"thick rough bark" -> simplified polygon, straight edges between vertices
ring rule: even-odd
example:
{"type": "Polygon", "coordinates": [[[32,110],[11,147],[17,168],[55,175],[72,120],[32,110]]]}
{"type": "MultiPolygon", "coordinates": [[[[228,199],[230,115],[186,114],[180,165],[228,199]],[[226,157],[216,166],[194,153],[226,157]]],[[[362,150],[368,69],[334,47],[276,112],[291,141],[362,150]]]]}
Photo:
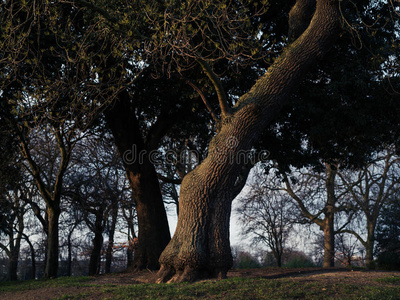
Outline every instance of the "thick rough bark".
{"type": "Polygon", "coordinates": [[[56,278],[58,270],[58,260],[59,248],[58,250],[59,242],[59,217],[61,212],[59,207],[57,205],[47,207],[48,224],[47,247],[47,254],[45,271],[44,276],[46,278],[56,278]]]}
{"type": "Polygon", "coordinates": [[[314,9],[316,4],[316,0],[298,0],[295,4],[290,11],[289,16],[289,31],[288,36],[291,42],[296,39],[306,30],[309,25],[314,12],[314,9]]]}
{"type": "Polygon", "coordinates": [[[170,282],[191,281],[204,277],[224,278],[232,265],[232,259],[229,240],[229,222],[233,195],[232,191],[237,177],[240,173],[241,165],[234,159],[239,150],[248,150],[258,137],[265,126],[271,122],[309,67],[320,57],[328,51],[332,42],[331,38],[335,35],[339,18],[337,3],[330,1],[318,1],[316,12],[307,30],[277,59],[264,76],[260,78],[250,91],[239,100],[232,115],[225,119],[220,131],[210,144],[208,157],[195,169],[184,177],[180,192],[180,215],[174,236],[160,257],[161,268],[157,276],[157,282],[170,282]]]}
{"type": "Polygon", "coordinates": [[[157,175],[154,167],[149,160],[149,153],[152,149],[147,148],[140,131],[140,127],[136,119],[135,113],[130,104],[128,93],[121,93],[119,101],[107,112],[106,116],[107,122],[112,131],[115,143],[120,154],[124,159],[125,170],[132,189],[135,202],[138,221],[138,245],[134,257],[132,268],[136,270],[147,268],[155,270],[159,268],[158,258],[170,240],[170,233],[166,214],[160,189],[157,175]]]}

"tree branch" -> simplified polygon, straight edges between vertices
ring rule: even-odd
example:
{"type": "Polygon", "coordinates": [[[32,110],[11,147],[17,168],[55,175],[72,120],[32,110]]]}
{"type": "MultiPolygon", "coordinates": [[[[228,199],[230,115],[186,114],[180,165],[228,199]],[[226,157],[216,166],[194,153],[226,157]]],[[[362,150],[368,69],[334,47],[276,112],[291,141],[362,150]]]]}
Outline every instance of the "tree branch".
{"type": "Polygon", "coordinates": [[[316,4],[316,0],[297,0],[295,5],[292,8],[289,13],[289,30],[288,35],[290,43],[295,40],[306,30],[310,23],[312,17],[315,10],[316,4]]]}
{"type": "Polygon", "coordinates": [[[221,111],[221,114],[222,118],[227,118],[230,114],[230,108],[229,108],[227,99],[225,91],[219,78],[216,76],[211,67],[206,61],[201,58],[197,58],[197,60],[200,65],[213,84],[215,89],[217,93],[218,98],[221,111]]]}
{"type": "Polygon", "coordinates": [[[339,233],[348,233],[353,235],[362,243],[365,248],[367,244],[366,241],[363,240],[361,236],[357,233],[355,231],[346,229],[347,230],[343,230],[336,232],[339,233]]]}
{"type": "Polygon", "coordinates": [[[208,100],[198,86],[197,87],[194,83],[187,79],[185,79],[185,82],[189,85],[198,93],[201,98],[207,109],[210,113],[214,121],[216,122],[217,126],[218,128],[219,126],[220,121],[217,115],[211,106],[208,100]]]}
{"type": "Polygon", "coordinates": [[[182,183],[182,179],[178,179],[162,176],[164,175],[158,174],[157,173],[158,178],[164,182],[166,183],[175,184],[180,184],[182,183]]]}
{"type": "Polygon", "coordinates": [[[284,181],[286,186],[286,190],[291,197],[297,202],[303,214],[309,219],[313,222],[315,222],[317,225],[322,226],[323,225],[323,221],[317,217],[324,211],[322,211],[316,215],[311,214],[305,206],[303,202],[296,194],[293,190],[290,184],[286,174],[284,174],[284,181]]]}
{"type": "Polygon", "coordinates": [[[75,3],[83,7],[85,7],[100,14],[101,15],[111,23],[117,25],[117,24],[122,27],[128,27],[125,29],[130,30],[134,33],[134,37],[140,39],[144,40],[148,40],[149,38],[141,34],[140,32],[133,28],[127,26],[121,23],[119,18],[113,16],[108,12],[100,7],[95,5],[92,3],[88,1],[82,0],[73,0],[72,3],[75,3]]]}

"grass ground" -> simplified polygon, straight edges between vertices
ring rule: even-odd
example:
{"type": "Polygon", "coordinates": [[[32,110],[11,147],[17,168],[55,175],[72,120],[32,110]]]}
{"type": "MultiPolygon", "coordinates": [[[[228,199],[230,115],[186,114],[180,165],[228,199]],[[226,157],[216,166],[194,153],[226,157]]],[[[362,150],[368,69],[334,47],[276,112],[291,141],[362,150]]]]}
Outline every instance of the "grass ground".
{"type": "Polygon", "coordinates": [[[208,280],[193,283],[171,284],[151,284],[141,283],[131,274],[118,274],[93,277],[81,277],[61,278],[44,281],[30,281],[14,283],[0,283],[0,299],[110,299],[114,300],[121,299],[268,299],[400,299],[400,272],[374,272],[341,270],[325,271],[319,270],[299,272],[295,270],[288,270],[279,276],[271,275],[271,271],[263,268],[264,276],[257,278],[252,278],[254,274],[260,275],[260,270],[249,270],[245,273],[240,273],[235,277],[220,281],[208,280]]]}

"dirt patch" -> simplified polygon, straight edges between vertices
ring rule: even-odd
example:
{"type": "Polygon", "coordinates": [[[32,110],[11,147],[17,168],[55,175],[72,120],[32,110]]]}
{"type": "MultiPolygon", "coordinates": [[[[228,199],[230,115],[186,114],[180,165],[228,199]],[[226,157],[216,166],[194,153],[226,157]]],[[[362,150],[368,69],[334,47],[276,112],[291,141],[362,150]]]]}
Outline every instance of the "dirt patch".
{"type": "MultiPolygon", "coordinates": [[[[290,269],[280,268],[270,268],[266,269],[249,269],[233,270],[228,273],[228,277],[255,278],[265,278],[269,279],[288,278],[302,282],[310,282],[314,281],[323,282],[327,284],[343,283],[361,285],[381,285],[376,279],[391,276],[396,276],[400,277],[400,272],[370,271],[360,271],[344,269],[329,269],[329,270],[318,268],[290,269]]],[[[67,299],[66,295],[74,296],[81,295],[86,299],[102,299],[106,294],[101,291],[100,287],[125,285],[146,283],[152,280],[155,274],[149,271],[143,271],[138,273],[123,273],[103,275],[93,277],[93,281],[87,282],[89,286],[76,287],[42,288],[34,290],[15,292],[0,293],[0,299],[27,300],[44,300],[58,298],[63,296],[67,299]]]]}

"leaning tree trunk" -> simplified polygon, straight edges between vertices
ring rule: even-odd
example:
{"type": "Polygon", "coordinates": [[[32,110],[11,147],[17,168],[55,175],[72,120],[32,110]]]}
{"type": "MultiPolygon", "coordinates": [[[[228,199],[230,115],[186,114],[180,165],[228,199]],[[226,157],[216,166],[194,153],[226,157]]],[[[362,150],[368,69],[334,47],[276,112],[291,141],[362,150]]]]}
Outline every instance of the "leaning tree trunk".
{"type": "Polygon", "coordinates": [[[317,58],[322,56],[329,50],[338,27],[339,15],[336,1],[328,0],[324,1],[320,0],[317,4],[317,8],[309,27],[275,62],[268,70],[266,74],[260,78],[250,91],[239,100],[232,114],[225,119],[219,133],[213,139],[210,143],[208,156],[203,162],[183,179],[180,191],[180,213],[176,230],[174,236],[160,257],[161,268],[157,275],[157,282],[171,282],[190,281],[205,277],[224,278],[232,265],[232,258],[229,239],[229,224],[233,194],[232,192],[236,179],[240,172],[241,164],[238,160],[238,151],[249,150],[264,128],[270,123],[281,108],[288,101],[289,96],[310,66],[315,63],[317,58]]]}
{"type": "Polygon", "coordinates": [[[53,205],[48,205],[47,209],[48,223],[47,248],[46,264],[44,276],[46,278],[57,278],[58,266],[59,242],[59,218],[61,211],[58,205],[53,205]]]}
{"type": "Polygon", "coordinates": [[[168,222],[159,185],[157,174],[154,167],[149,160],[149,152],[145,145],[140,131],[140,127],[136,118],[135,113],[130,104],[128,93],[121,93],[119,100],[106,114],[107,123],[111,129],[113,134],[115,143],[124,162],[126,173],[132,189],[136,207],[138,226],[138,244],[134,255],[134,259],[132,267],[133,270],[138,270],[146,268],[154,270],[159,268],[159,257],[163,250],[170,240],[170,234],[168,222]]]}

